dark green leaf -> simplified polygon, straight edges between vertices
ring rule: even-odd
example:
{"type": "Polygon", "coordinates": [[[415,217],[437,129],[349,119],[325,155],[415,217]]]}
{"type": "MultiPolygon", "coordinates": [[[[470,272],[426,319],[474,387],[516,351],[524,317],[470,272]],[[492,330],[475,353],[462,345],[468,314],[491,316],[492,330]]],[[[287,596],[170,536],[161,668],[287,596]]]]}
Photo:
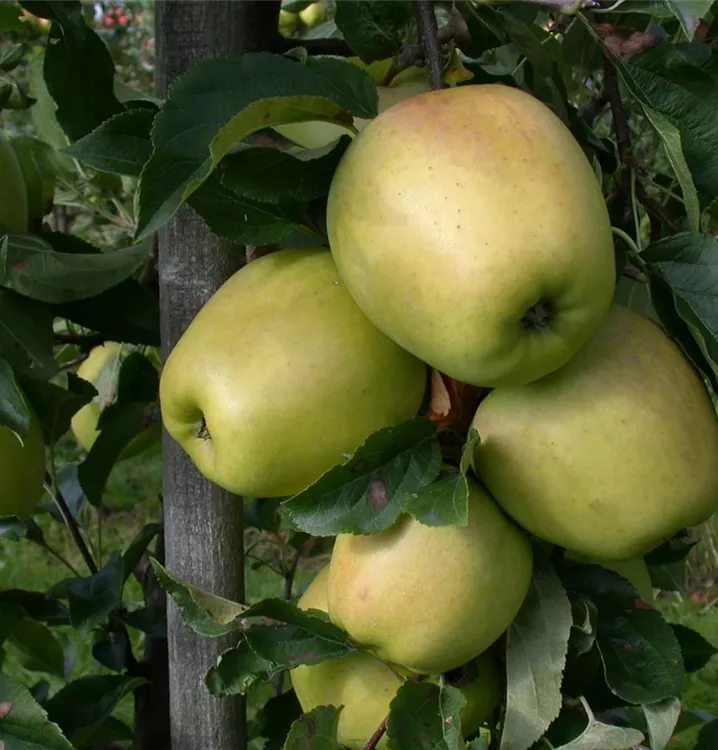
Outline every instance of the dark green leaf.
{"type": "Polygon", "coordinates": [[[283,750],[338,750],[337,731],[341,710],[331,706],[320,706],[303,715],[294,722],[290,729],[283,750]]]}
{"type": "Polygon", "coordinates": [[[317,536],[328,536],[340,533],[375,533],[390,527],[412,499],[413,495],[436,479],[441,465],[441,453],[434,424],[428,419],[420,417],[380,430],[369,436],[346,463],[333,467],[313,484],[287,501],[283,507],[292,522],[307,533],[317,536]]]}
{"type": "Polygon", "coordinates": [[[15,648],[20,662],[25,669],[47,673],[61,679],[65,679],[65,659],[63,647],[57,640],[48,626],[37,620],[24,617],[9,635],[8,640],[15,648]]]}
{"type": "Polygon", "coordinates": [[[688,39],[692,40],[699,25],[701,20],[708,15],[715,0],[667,0],[667,4],[677,16],[688,39]]]}
{"type": "Polygon", "coordinates": [[[392,57],[400,51],[407,31],[414,19],[411,3],[401,0],[356,0],[352,2],[341,2],[336,5],[335,21],[345,40],[356,54],[366,63],[372,62],[392,57]]]}
{"type": "Polygon", "coordinates": [[[200,635],[216,637],[242,628],[243,616],[246,606],[230,601],[182,581],[171,575],[156,559],[152,558],[151,563],[158,581],[165,591],[170,595],[178,609],[184,622],[200,635]]]}
{"type": "Polygon", "coordinates": [[[529,748],[541,737],[551,723],[559,714],[562,705],[561,684],[573,622],[571,606],[565,590],[550,561],[541,555],[537,555],[531,587],[517,616],[508,629],[506,650],[507,668],[507,693],[506,716],[501,741],[501,750],[513,748],[529,748]]]}
{"type": "Polygon", "coordinates": [[[694,750],[714,750],[718,745],[718,719],[715,719],[705,726],[700,730],[694,750]]]}
{"type": "Polygon", "coordinates": [[[686,626],[676,623],[670,623],[680,648],[683,660],[685,670],[687,673],[696,672],[706,665],[714,655],[718,653],[718,649],[706,640],[701,634],[686,626]]]}
{"type": "Polygon", "coordinates": [[[625,728],[602,722],[596,719],[584,699],[581,699],[589,718],[588,724],[579,736],[565,744],[554,748],[554,750],[629,750],[642,742],[644,738],[643,733],[633,728],[625,728]]]}
{"type": "Polygon", "coordinates": [[[76,745],[84,746],[91,742],[103,722],[113,711],[122,698],[148,682],[144,679],[115,675],[93,675],[80,678],[66,685],[51,698],[47,705],[48,714],[51,720],[57,722],[76,745]]]}
{"type": "Polygon", "coordinates": [[[718,373],[718,237],[688,233],[682,233],[649,245],[642,254],[649,276],[658,276],[670,289],[675,302],[676,311],[689,328],[696,342],[704,355],[718,373]]]}
{"type": "Polygon", "coordinates": [[[671,538],[644,556],[644,560],[648,566],[661,565],[669,564],[685,560],[699,541],[684,537],[679,535],[671,538]]]}
{"type": "Polygon", "coordinates": [[[292,724],[299,718],[302,712],[301,707],[293,690],[289,690],[286,692],[272,697],[262,706],[256,718],[257,735],[267,740],[262,750],[282,750],[285,741],[292,724]]]}
{"type": "Polygon", "coordinates": [[[34,519],[30,518],[21,519],[15,516],[0,516],[0,537],[4,537],[13,541],[24,538],[43,547],[47,547],[42,530],[34,519]]]}
{"type": "Polygon", "coordinates": [[[119,616],[124,623],[142,632],[151,637],[156,637],[161,638],[166,637],[166,610],[163,604],[156,606],[143,607],[129,611],[122,611],[119,616]]]}
{"type": "Polygon", "coordinates": [[[13,431],[23,443],[30,425],[30,414],[23,395],[19,389],[12,370],[6,361],[0,356],[0,428],[6,427],[13,431]]]}
{"type": "Polygon", "coordinates": [[[6,42],[4,45],[0,46],[0,70],[6,71],[10,71],[17,67],[22,60],[27,50],[26,46],[22,43],[16,44],[6,42]]]}
{"type": "Polygon", "coordinates": [[[139,237],[149,236],[168,221],[181,204],[199,187],[234,144],[256,130],[276,124],[344,116],[345,112],[363,117],[376,116],[377,98],[373,79],[357,66],[330,58],[309,60],[305,66],[282,56],[266,53],[251,53],[238,58],[203,61],[175,82],[161,111],[157,114],[152,133],[154,152],[141,177],[139,237]]]}
{"type": "Polygon", "coordinates": [[[129,578],[151,542],[162,530],[161,524],[155,523],[151,523],[145,525],[137,534],[123,554],[125,581],[129,578]]]}
{"type": "Polygon", "coordinates": [[[44,592],[15,589],[7,589],[0,592],[0,604],[11,603],[19,606],[31,617],[51,625],[64,625],[69,623],[69,614],[66,608],[59,600],[51,598],[44,592]]]}
{"type": "Polygon", "coordinates": [[[6,359],[16,373],[35,374],[41,377],[50,377],[57,369],[53,354],[53,312],[48,306],[23,296],[11,290],[0,288],[0,355],[6,359]]]}
{"type": "Polygon", "coordinates": [[[69,138],[73,141],[85,136],[108,119],[124,109],[114,95],[114,82],[115,70],[109,51],[98,35],[83,23],[81,13],[81,6],[77,3],[77,13],[61,18],[57,13],[50,29],[44,60],[44,78],[49,92],[57,105],[56,118],[69,138]]]}
{"type": "Polygon", "coordinates": [[[470,42],[467,46],[462,43],[462,51],[467,55],[474,58],[479,58],[486,50],[495,48],[503,44],[506,38],[506,32],[497,9],[484,5],[467,4],[464,8],[468,11],[463,15],[470,35],[470,42]]]}
{"type": "Polygon", "coordinates": [[[69,429],[71,419],[77,411],[92,400],[96,393],[95,389],[90,383],[69,372],[67,376],[67,389],[54,383],[41,381],[26,377],[19,378],[20,383],[25,393],[40,421],[46,443],[51,446],[69,429]]]}
{"type": "Polygon", "coordinates": [[[237,244],[252,244],[261,245],[272,244],[280,241],[293,231],[305,229],[302,224],[305,207],[285,202],[279,204],[258,202],[241,197],[222,184],[219,172],[214,172],[188,199],[188,203],[203,219],[209,228],[217,235],[231,240],[237,244]]]}
{"type": "Polygon", "coordinates": [[[4,675],[0,673],[0,702],[10,703],[10,712],[0,720],[0,743],[4,743],[7,749],[32,750],[74,750],[72,745],[63,734],[59,726],[48,719],[48,714],[35,700],[26,688],[12,681],[4,675]]]}
{"type": "Polygon", "coordinates": [[[117,551],[113,551],[105,566],[95,574],[84,578],[69,578],[61,581],[51,588],[47,595],[68,600],[71,623],[76,628],[103,623],[115,607],[120,604],[122,587],[124,576],[123,559],[117,551]]]}
{"type": "Polygon", "coordinates": [[[400,687],[391,703],[387,723],[388,750],[459,750],[463,746],[460,713],[466,702],[458,688],[425,682],[420,683],[407,681],[400,687]]]}
{"type": "Polygon", "coordinates": [[[349,137],[344,137],[329,153],[313,158],[300,158],[279,150],[267,148],[248,148],[226,156],[220,166],[222,184],[238,195],[249,200],[276,203],[283,201],[307,201],[326,196],[335,170],[350,141],[349,137]]]}
{"type": "Polygon", "coordinates": [[[107,668],[114,671],[120,672],[127,668],[128,662],[128,656],[132,651],[132,647],[126,629],[114,630],[105,633],[93,644],[92,653],[94,659],[107,668]]]}
{"type": "Polygon", "coordinates": [[[142,265],[148,255],[149,241],[109,252],[80,254],[55,251],[50,244],[37,235],[24,235],[10,234],[0,245],[0,258],[6,258],[0,269],[0,278],[2,285],[33,299],[53,304],[77,300],[97,295],[126,279],[142,265]]]}
{"type": "Polygon", "coordinates": [[[135,108],[118,114],[103,123],[89,134],[74,142],[66,151],[80,161],[102,171],[122,175],[138,176],[151,154],[150,130],[156,113],[150,108],[135,108]]]}

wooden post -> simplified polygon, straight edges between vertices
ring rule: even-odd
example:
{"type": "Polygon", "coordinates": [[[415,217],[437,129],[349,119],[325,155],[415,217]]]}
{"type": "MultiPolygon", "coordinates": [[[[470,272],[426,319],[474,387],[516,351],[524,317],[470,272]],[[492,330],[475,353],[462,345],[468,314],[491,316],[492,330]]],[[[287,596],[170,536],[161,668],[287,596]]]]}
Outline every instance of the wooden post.
{"type": "MultiPolygon", "coordinates": [[[[240,601],[244,598],[243,513],[242,501],[204,479],[178,445],[165,434],[163,446],[163,481],[166,557],[168,569],[179,577],[228,598],[240,601]]],[[[157,92],[162,97],[173,79],[204,58],[233,56],[246,52],[272,49],[278,42],[279,0],[242,1],[212,0],[161,0],[155,6],[156,18],[157,92]]],[[[244,750],[246,746],[245,702],[240,696],[223,699],[212,698],[203,684],[204,676],[222,651],[236,643],[236,637],[213,639],[200,637],[183,624],[173,604],[168,606],[168,630],[171,733],[173,750],[244,750]]],[[[163,357],[169,352],[200,308],[226,279],[241,265],[243,249],[217,239],[188,207],[183,207],[171,223],[159,233],[159,274],[163,357]]]]}

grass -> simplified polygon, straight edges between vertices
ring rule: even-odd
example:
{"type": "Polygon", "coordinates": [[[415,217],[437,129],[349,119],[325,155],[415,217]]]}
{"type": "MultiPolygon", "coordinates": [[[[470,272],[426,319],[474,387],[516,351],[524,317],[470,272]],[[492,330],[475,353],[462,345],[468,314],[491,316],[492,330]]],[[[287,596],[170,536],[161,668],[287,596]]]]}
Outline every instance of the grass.
{"type": "MultiPolygon", "coordinates": [[[[156,521],[160,510],[158,498],[161,486],[161,464],[157,450],[116,465],[108,484],[101,529],[96,520],[99,514],[85,510],[82,521],[91,521],[87,527],[87,539],[97,559],[104,562],[113,549],[124,549],[145,524],[156,521]]],[[[710,527],[704,541],[694,550],[692,572],[689,582],[694,596],[665,595],[659,606],[670,621],[679,622],[696,630],[718,648],[718,606],[714,607],[710,596],[718,596],[714,572],[718,569],[714,528],[710,527]]],[[[44,591],[71,573],[44,549],[25,540],[12,541],[0,537],[0,590],[11,588],[44,591]]],[[[718,657],[714,657],[701,671],[687,676],[682,702],[684,708],[718,715],[718,657]]],[[[57,627],[56,633],[65,646],[68,681],[86,674],[102,672],[92,657],[93,633],[57,627]]],[[[246,591],[249,602],[272,596],[283,596],[284,581],[269,566],[253,563],[247,566],[246,591]]],[[[64,526],[45,512],[36,518],[48,543],[84,575],[86,569],[64,526]]],[[[21,667],[17,659],[9,658],[2,666],[7,675],[29,686],[45,676],[21,667]]],[[[678,750],[692,750],[697,729],[691,727],[672,741],[671,748],[678,750]]],[[[131,577],[124,592],[125,603],[130,605],[142,602],[140,586],[131,577]]],[[[300,592],[311,578],[318,565],[314,565],[297,571],[295,590],[300,592]]],[[[129,696],[119,705],[116,715],[127,723],[132,724],[133,699],[129,696]]],[[[76,455],[74,446],[68,441],[59,446],[60,460],[70,460],[76,455]]],[[[266,687],[250,695],[250,715],[265,699],[266,687]]],[[[60,688],[64,681],[58,678],[49,678],[51,694],[60,688]]],[[[130,634],[136,647],[141,644],[141,634],[135,631],[130,634]]]]}

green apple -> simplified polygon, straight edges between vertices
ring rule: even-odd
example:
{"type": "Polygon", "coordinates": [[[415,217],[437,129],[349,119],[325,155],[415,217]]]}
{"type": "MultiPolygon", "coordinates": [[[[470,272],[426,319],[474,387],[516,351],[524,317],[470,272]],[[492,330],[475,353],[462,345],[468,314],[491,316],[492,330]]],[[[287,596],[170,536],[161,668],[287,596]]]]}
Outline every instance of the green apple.
{"type": "Polygon", "coordinates": [[[588,565],[596,565],[617,573],[632,585],[642,599],[651,603],[654,599],[653,586],[649,570],[645,560],[641,557],[625,560],[608,560],[592,557],[586,557],[568,549],[565,554],[566,559],[588,565]]]}
{"type": "Polygon", "coordinates": [[[284,10],[280,10],[278,25],[280,33],[287,35],[291,35],[296,30],[298,23],[298,14],[284,10]]]}
{"type": "Polygon", "coordinates": [[[326,20],[328,12],[326,3],[321,0],[309,5],[301,11],[299,13],[299,17],[304,25],[309,29],[313,28],[326,20]]]}
{"type": "Polygon", "coordinates": [[[27,193],[22,171],[14,150],[6,135],[0,129],[0,237],[3,226],[13,232],[27,232],[28,218],[27,193]]]}
{"type": "MultiPolygon", "coordinates": [[[[303,712],[325,705],[343,706],[338,725],[338,742],[351,750],[362,750],[373,733],[388,714],[390,704],[404,680],[411,672],[397,665],[388,665],[365,651],[358,651],[341,658],[324,661],[310,666],[300,666],[290,671],[293,686],[303,712]]],[[[500,698],[500,683],[497,665],[491,653],[484,653],[475,660],[476,678],[460,689],[467,702],[461,713],[463,737],[467,737],[474,733],[493,711],[500,698]]],[[[327,612],[327,588],[329,568],[325,567],[316,576],[299,601],[300,609],[327,612]]],[[[376,746],[382,750],[388,746],[386,735],[376,746]]]]}
{"type": "Polygon", "coordinates": [[[29,517],[42,498],[45,467],[45,453],[43,436],[40,424],[35,413],[31,411],[29,430],[23,442],[7,426],[0,426],[0,512],[0,516],[9,515],[29,517]]]}
{"type": "Polygon", "coordinates": [[[206,477],[235,494],[257,497],[290,496],[306,487],[335,465],[344,461],[372,432],[415,416],[422,402],[427,380],[427,366],[391,342],[366,319],[341,283],[330,253],[322,248],[297,248],[277,251],[249,263],[228,280],[199,312],[166,360],[160,383],[160,403],[166,431],[181,445],[206,477]]]}
{"type": "MultiPolygon", "coordinates": [[[[97,424],[104,408],[114,402],[117,386],[119,372],[123,361],[132,348],[108,341],[97,347],[93,348],[89,355],[78,368],[77,375],[95,386],[98,392],[94,399],[79,410],[71,419],[71,428],[75,438],[85,451],[89,451],[99,435],[97,424]]],[[[129,442],[120,455],[118,460],[124,460],[138,455],[159,442],[161,438],[161,423],[155,422],[129,442]]],[[[159,368],[155,359],[150,358],[157,370],[159,368]]]]}
{"type": "Polygon", "coordinates": [[[367,536],[345,534],[337,536],[331,559],[328,588],[328,609],[332,621],[384,660],[423,674],[440,674],[460,666],[487,650],[512,622],[526,595],[532,577],[532,550],[528,535],[506,517],[488,494],[470,479],[468,526],[429,527],[406,515],[387,531],[367,536]]]}
{"type": "Polygon", "coordinates": [[[706,388],[677,345],[653,321],[617,304],[597,333],[564,368],[539,381],[520,387],[497,388],[480,404],[473,422],[482,439],[474,451],[474,466],[481,480],[509,515],[536,536],[586,556],[610,560],[625,560],[641,556],[682,528],[706,522],[718,504],[718,420],[706,388]]]}
{"type": "Polygon", "coordinates": [[[470,385],[492,386],[530,382],[564,365],[596,330],[610,309],[616,276],[611,226],[598,181],[580,146],[557,116],[536,98],[520,90],[497,84],[442,89],[407,98],[378,115],[352,142],[333,177],[328,198],[327,224],[330,246],[343,281],[368,318],[398,344],[446,375],[470,385]]]}
{"type": "MultiPolygon", "coordinates": [[[[343,135],[353,136],[352,131],[340,125],[318,121],[303,122],[274,126],[274,130],[303,148],[310,149],[317,149],[322,148],[337,140],[343,135]]],[[[378,102],[378,112],[382,113],[395,104],[405,99],[428,91],[430,87],[427,81],[412,80],[406,83],[396,83],[389,87],[377,86],[378,102]]],[[[370,118],[357,118],[353,122],[355,128],[360,132],[373,120],[370,118]]]]}

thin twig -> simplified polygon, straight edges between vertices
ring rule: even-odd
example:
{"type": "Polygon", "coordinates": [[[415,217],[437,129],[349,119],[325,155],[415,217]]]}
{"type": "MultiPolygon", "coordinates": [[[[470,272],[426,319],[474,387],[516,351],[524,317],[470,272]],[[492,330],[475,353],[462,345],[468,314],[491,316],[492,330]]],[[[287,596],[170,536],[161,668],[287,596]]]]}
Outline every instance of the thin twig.
{"type": "Polygon", "coordinates": [[[52,335],[56,344],[74,344],[80,346],[82,349],[89,350],[104,343],[106,339],[104,335],[95,333],[89,334],[76,334],[65,332],[57,332],[52,335]]]}
{"type": "Polygon", "coordinates": [[[363,750],[375,750],[378,744],[384,735],[386,731],[386,718],[380,724],[366,744],[363,750]]]}
{"type": "Polygon", "coordinates": [[[441,79],[442,71],[442,55],[438,37],[438,26],[432,3],[428,0],[413,0],[414,10],[419,30],[419,37],[424,56],[427,63],[429,81],[431,88],[435,90],[443,88],[443,83],[441,79]]]}
{"type": "Polygon", "coordinates": [[[284,574],[284,598],[287,600],[291,600],[294,581],[301,556],[301,551],[296,549],[289,567],[284,574]]]}

